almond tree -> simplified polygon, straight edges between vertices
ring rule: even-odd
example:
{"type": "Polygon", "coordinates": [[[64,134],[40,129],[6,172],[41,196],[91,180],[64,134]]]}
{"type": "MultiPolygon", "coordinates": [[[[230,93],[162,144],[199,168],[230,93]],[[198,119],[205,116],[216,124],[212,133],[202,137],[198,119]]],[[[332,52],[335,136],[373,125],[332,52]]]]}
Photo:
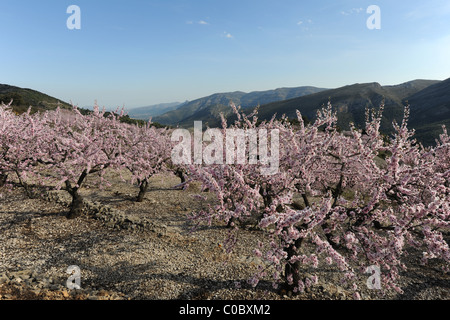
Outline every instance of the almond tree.
{"type": "Polygon", "coordinates": [[[259,278],[265,276],[270,265],[275,269],[274,280],[281,281],[288,290],[300,292],[318,281],[317,275],[306,277],[302,272],[306,267],[316,269],[321,265],[335,265],[343,274],[342,278],[355,292],[355,297],[359,298],[357,281],[370,266],[380,267],[383,288],[401,291],[397,284],[400,271],[407,269],[401,259],[406,253],[405,246],[426,247],[423,262],[431,258],[439,258],[448,263],[450,259],[448,245],[442,236],[442,230],[449,230],[449,207],[448,136],[444,133],[441,137],[441,143],[432,150],[423,149],[412,137],[414,132],[407,129],[409,107],[405,108],[404,121],[399,125],[394,122],[395,133],[386,145],[379,131],[383,105],[378,112],[367,112],[365,134],[353,126],[349,134],[340,134],[336,127],[337,118],[330,105],[320,110],[314,123],[306,127],[299,112],[297,128],[283,120],[270,122],[268,128],[277,128],[280,133],[280,168],[276,175],[262,176],[257,165],[234,165],[196,166],[196,177],[218,196],[219,204],[208,211],[201,212],[196,218],[209,220],[220,219],[229,222],[233,217],[240,219],[255,211],[260,213],[259,226],[271,236],[268,243],[260,242],[254,253],[262,259],[259,273],[250,281],[255,286],[259,278]],[[384,164],[377,155],[381,153],[388,155],[384,164]],[[306,244],[311,244],[314,250],[308,250],[306,244]]]}
{"type": "MultiPolygon", "coordinates": [[[[203,189],[216,193],[218,204],[212,208],[210,213],[201,212],[193,219],[205,218],[210,224],[212,218],[216,217],[226,222],[231,227],[241,224],[245,225],[252,220],[263,217],[261,207],[269,207],[273,198],[278,192],[286,191],[280,180],[273,186],[271,182],[273,177],[260,173],[263,167],[257,154],[261,134],[274,129],[273,121],[260,123],[256,117],[257,111],[249,115],[245,115],[238,107],[231,105],[238,119],[229,127],[226,120],[222,115],[222,127],[220,131],[221,140],[219,144],[225,145],[217,156],[217,162],[204,164],[188,166],[193,180],[200,180],[203,184],[203,189]],[[230,154],[235,161],[231,165],[225,163],[230,154]],[[227,146],[228,141],[234,141],[233,145],[227,146]],[[259,165],[249,165],[253,162],[259,162],[259,165]],[[246,155],[238,154],[245,149],[246,155]],[[242,135],[237,138],[239,131],[242,135]],[[253,141],[248,137],[253,136],[253,141]]],[[[213,145],[208,141],[203,141],[203,149],[206,150],[213,145]]],[[[208,130],[204,134],[207,136],[208,130]]]]}
{"type": "Polygon", "coordinates": [[[142,202],[147,191],[149,183],[149,179],[154,175],[167,170],[170,159],[170,155],[172,147],[169,134],[169,130],[164,128],[157,128],[151,125],[150,120],[147,125],[143,126],[131,125],[126,128],[126,135],[124,140],[123,153],[123,166],[127,168],[132,174],[132,183],[137,182],[139,188],[139,192],[136,201],[142,202]]]}
{"type": "Polygon", "coordinates": [[[52,172],[57,188],[64,188],[72,197],[68,218],[75,218],[81,214],[83,209],[83,199],[79,191],[88,176],[94,174],[98,174],[99,178],[97,182],[101,185],[108,183],[103,175],[106,168],[119,168],[123,162],[122,148],[127,126],[118,120],[120,116],[110,113],[106,118],[105,110],[100,111],[96,104],[93,113],[83,116],[76,107],[69,113],[58,109],[54,112],[48,113],[44,125],[53,130],[49,144],[48,153],[40,159],[40,163],[48,170],[52,172]]]}
{"type": "Polygon", "coordinates": [[[41,182],[40,176],[36,174],[36,169],[42,156],[48,153],[48,140],[52,136],[49,128],[44,126],[40,114],[30,114],[30,109],[25,113],[18,115],[14,114],[8,106],[2,105],[0,108],[0,175],[1,183],[5,183],[8,173],[13,173],[17,178],[20,184],[25,190],[29,197],[33,197],[33,192],[29,185],[30,181],[41,182]]]}
{"type": "Polygon", "coordinates": [[[11,130],[15,125],[14,118],[12,112],[10,108],[11,102],[7,105],[2,102],[0,106],[0,187],[4,186],[6,183],[8,175],[7,163],[9,162],[8,154],[11,142],[12,137],[11,130]]]}

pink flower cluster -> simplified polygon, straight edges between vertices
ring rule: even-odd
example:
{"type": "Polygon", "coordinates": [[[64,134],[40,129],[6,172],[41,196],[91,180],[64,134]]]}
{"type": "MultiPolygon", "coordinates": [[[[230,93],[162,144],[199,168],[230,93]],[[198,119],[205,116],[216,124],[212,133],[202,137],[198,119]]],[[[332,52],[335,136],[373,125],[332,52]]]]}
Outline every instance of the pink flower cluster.
{"type": "MultiPolygon", "coordinates": [[[[222,118],[222,131],[225,138],[229,129],[263,130],[279,132],[279,170],[273,175],[263,175],[265,162],[238,161],[234,164],[184,165],[183,170],[189,175],[189,179],[202,182],[204,190],[214,193],[218,202],[192,216],[199,222],[225,221],[234,230],[251,223],[263,230],[268,240],[258,244],[254,252],[264,266],[249,282],[255,287],[261,277],[266,277],[268,268],[272,268],[274,281],[282,282],[294,291],[300,292],[319,281],[317,274],[303,273],[306,268],[335,267],[346,274],[342,279],[356,291],[356,280],[368,277],[364,272],[369,265],[380,267],[383,289],[401,290],[398,286],[399,271],[406,269],[402,260],[408,245],[424,250],[422,262],[432,259],[442,259],[448,265],[450,261],[450,249],[442,233],[450,229],[450,140],[445,127],[434,147],[425,148],[414,140],[414,132],[407,127],[409,108],[405,107],[404,119],[401,124],[393,123],[394,133],[387,139],[379,132],[384,106],[377,111],[367,110],[364,132],[351,124],[351,131],[343,133],[338,130],[336,114],[330,104],[318,111],[314,121],[306,125],[299,111],[295,122],[285,118],[258,122],[257,111],[247,116],[239,107],[231,106],[238,118],[231,126],[222,118]]],[[[0,179],[9,174],[15,174],[25,188],[31,180],[66,189],[73,196],[73,209],[77,209],[79,190],[88,175],[98,175],[100,185],[107,183],[103,175],[106,168],[128,168],[144,193],[150,177],[163,170],[174,169],[170,157],[173,146],[169,130],[123,124],[119,121],[120,115],[107,114],[96,107],[91,115],[83,115],[77,111],[59,110],[38,114],[15,115],[8,106],[2,105],[0,109],[0,179]]],[[[231,234],[226,242],[230,250],[238,239],[231,234]]],[[[237,142],[247,151],[252,144],[246,140],[237,142]]],[[[354,297],[361,298],[357,291],[354,297]]]]}
{"type": "Polygon", "coordinates": [[[410,109],[406,106],[404,118],[401,124],[393,123],[394,132],[388,140],[379,132],[384,105],[377,111],[367,111],[364,132],[353,126],[349,133],[340,133],[336,127],[337,118],[330,103],[318,112],[315,121],[306,125],[299,111],[296,124],[283,117],[279,120],[257,122],[257,109],[251,121],[237,108],[238,119],[230,128],[264,128],[268,130],[277,129],[280,133],[280,166],[278,174],[266,176],[260,174],[259,165],[234,165],[192,166],[190,169],[194,177],[216,194],[220,204],[208,211],[208,218],[228,221],[233,220],[236,229],[250,217],[257,218],[261,229],[266,230],[272,241],[265,245],[266,255],[260,245],[254,253],[275,269],[274,279],[281,279],[294,290],[301,291],[308,285],[301,273],[307,266],[317,268],[321,265],[333,265],[348,275],[344,278],[353,289],[357,279],[367,277],[363,271],[370,265],[380,266],[383,289],[393,289],[401,291],[397,284],[400,269],[406,269],[402,261],[406,246],[427,247],[423,261],[437,258],[449,263],[449,248],[442,235],[442,231],[449,231],[450,199],[450,140],[445,128],[435,148],[424,148],[413,139],[414,132],[406,128],[410,109]]]}
{"type": "Polygon", "coordinates": [[[77,216],[82,208],[82,201],[79,191],[88,176],[95,175],[100,187],[108,185],[108,181],[103,177],[106,168],[116,169],[127,168],[132,174],[132,182],[146,182],[148,178],[170,166],[170,153],[172,146],[167,130],[146,126],[131,125],[119,121],[124,112],[107,113],[96,105],[92,113],[83,116],[75,106],[73,110],[57,109],[53,111],[31,114],[30,110],[22,115],[15,115],[9,106],[0,105],[0,175],[15,174],[27,191],[31,192],[29,184],[51,185],[57,189],[63,188],[73,196],[71,215],[77,216]]]}

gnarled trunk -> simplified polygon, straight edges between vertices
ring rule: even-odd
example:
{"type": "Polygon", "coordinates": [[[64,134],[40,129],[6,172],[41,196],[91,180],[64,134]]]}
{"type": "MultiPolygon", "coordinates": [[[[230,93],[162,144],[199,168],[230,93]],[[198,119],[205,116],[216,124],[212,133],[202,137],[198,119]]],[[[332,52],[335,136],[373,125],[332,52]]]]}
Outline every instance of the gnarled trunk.
{"type": "Polygon", "coordinates": [[[6,186],[5,185],[7,181],[8,175],[5,173],[0,173],[0,187],[6,186]]]}
{"type": "Polygon", "coordinates": [[[284,249],[287,254],[284,277],[285,283],[285,287],[287,291],[293,292],[294,288],[298,286],[299,281],[302,280],[300,273],[300,269],[301,265],[300,260],[292,263],[288,261],[292,258],[292,257],[298,255],[298,251],[302,244],[303,238],[298,238],[295,242],[284,249]],[[288,277],[292,274],[292,283],[288,283],[288,277]]]}
{"type": "Polygon", "coordinates": [[[87,176],[88,174],[87,170],[84,170],[80,176],[78,180],[77,185],[73,188],[70,182],[71,181],[66,180],[65,185],[66,183],[66,190],[72,197],[72,201],[70,206],[70,210],[67,216],[68,219],[74,219],[82,215],[82,213],[84,206],[83,198],[78,192],[84,180],[87,176]]]}
{"type": "Polygon", "coordinates": [[[83,198],[78,192],[78,190],[72,190],[72,192],[69,191],[72,196],[72,201],[70,206],[70,210],[67,216],[68,219],[74,219],[82,215],[83,210],[84,206],[83,198]]]}
{"type": "Polygon", "coordinates": [[[147,191],[148,187],[149,184],[148,179],[143,179],[145,180],[139,181],[139,188],[140,190],[136,200],[136,202],[143,202],[145,195],[147,191]]]}
{"type": "Polygon", "coordinates": [[[177,168],[175,172],[175,175],[179,177],[181,181],[181,183],[185,183],[186,181],[185,175],[185,171],[183,169],[179,168],[177,168]]]}

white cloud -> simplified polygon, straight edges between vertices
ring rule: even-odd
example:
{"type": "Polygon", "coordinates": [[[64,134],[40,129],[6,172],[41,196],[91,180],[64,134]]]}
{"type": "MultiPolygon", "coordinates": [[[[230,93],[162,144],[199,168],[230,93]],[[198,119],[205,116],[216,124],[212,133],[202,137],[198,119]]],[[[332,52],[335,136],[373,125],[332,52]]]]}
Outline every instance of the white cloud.
{"type": "Polygon", "coordinates": [[[186,20],[186,24],[192,25],[194,24],[205,25],[209,25],[209,23],[204,20],[202,20],[195,22],[191,20],[187,21],[186,20]]]}
{"type": "Polygon", "coordinates": [[[341,14],[344,15],[348,16],[354,14],[358,14],[364,11],[364,9],[362,8],[352,8],[352,9],[345,11],[341,11],[341,14]]]}
{"type": "Polygon", "coordinates": [[[233,35],[232,35],[229,33],[225,31],[224,33],[224,37],[230,39],[234,38],[233,35]]]}
{"type": "Polygon", "coordinates": [[[314,22],[310,19],[309,19],[305,21],[303,20],[299,20],[297,23],[297,25],[301,26],[302,25],[303,25],[307,23],[307,24],[311,24],[314,22]]]}

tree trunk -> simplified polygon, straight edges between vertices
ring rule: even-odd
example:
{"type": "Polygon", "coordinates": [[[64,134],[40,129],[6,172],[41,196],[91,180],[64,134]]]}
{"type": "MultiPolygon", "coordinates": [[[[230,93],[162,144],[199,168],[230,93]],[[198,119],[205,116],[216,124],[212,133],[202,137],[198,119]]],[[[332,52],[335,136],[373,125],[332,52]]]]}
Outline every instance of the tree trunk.
{"type": "Polygon", "coordinates": [[[234,216],[230,218],[227,224],[227,228],[231,228],[235,226],[236,222],[236,218],[234,216]]]}
{"type": "Polygon", "coordinates": [[[136,200],[136,202],[143,202],[145,195],[147,191],[148,187],[149,184],[147,179],[145,179],[139,182],[139,188],[140,190],[136,200]]]}
{"type": "Polygon", "coordinates": [[[176,175],[180,178],[181,182],[181,183],[185,183],[186,181],[185,175],[184,174],[184,170],[180,168],[177,168],[175,172],[176,175]]]}
{"type": "Polygon", "coordinates": [[[74,219],[82,215],[84,204],[82,196],[79,194],[77,190],[73,190],[68,192],[72,195],[72,201],[70,206],[70,210],[67,216],[68,219],[74,219]]]}
{"type": "MultiPolygon", "coordinates": [[[[285,268],[285,272],[284,277],[286,290],[292,292],[293,292],[294,288],[298,286],[298,282],[301,280],[300,271],[301,264],[300,261],[297,261],[293,263],[287,262],[285,268]],[[291,285],[288,281],[288,277],[292,274],[292,281],[291,285]]],[[[287,261],[288,261],[294,256],[298,255],[297,251],[300,247],[304,238],[300,238],[295,241],[295,243],[284,249],[287,254],[287,261]]]]}
{"type": "MultiPolygon", "coordinates": [[[[70,206],[70,210],[67,216],[68,219],[74,219],[82,215],[83,207],[84,209],[84,204],[82,196],[78,193],[78,191],[82,184],[84,180],[87,176],[89,172],[88,172],[86,168],[81,174],[79,178],[75,187],[72,187],[71,183],[67,180],[65,181],[66,187],[66,189],[72,197],[72,202],[70,206]]],[[[93,171],[89,171],[93,173],[95,172],[93,171]]]]}
{"type": "Polygon", "coordinates": [[[5,185],[7,181],[8,175],[3,173],[0,173],[0,187],[6,186],[5,185]]]}
{"type": "MultiPolygon", "coordinates": [[[[23,187],[28,198],[32,199],[34,198],[33,193],[30,188],[26,182],[22,180],[21,173],[20,175],[19,171],[15,170],[16,175],[19,181],[19,185],[23,187]]],[[[5,181],[6,183],[6,180],[5,181]]]]}

